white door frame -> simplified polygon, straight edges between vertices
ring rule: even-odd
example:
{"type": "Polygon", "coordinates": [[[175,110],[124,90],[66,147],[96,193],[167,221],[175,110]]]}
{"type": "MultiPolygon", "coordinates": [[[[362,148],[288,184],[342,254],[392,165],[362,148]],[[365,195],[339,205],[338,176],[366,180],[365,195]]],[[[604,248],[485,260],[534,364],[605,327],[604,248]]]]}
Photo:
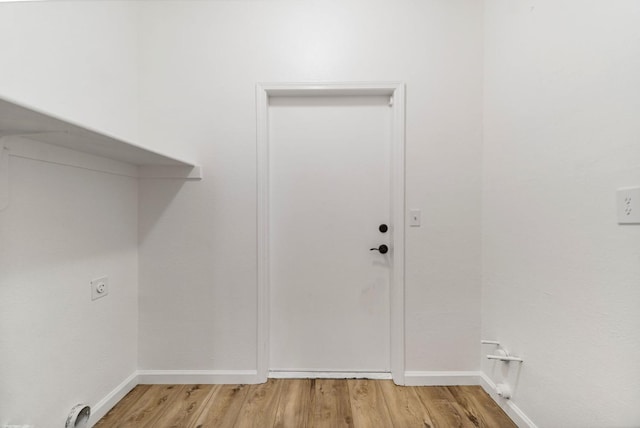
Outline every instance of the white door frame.
{"type": "Polygon", "coordinates": [[[403,83],[384,83],[261,83],[256,86],[257,120],[257,374],[259,382],[266,382],[269,374],[269,321],[270,317],[269,248],[269,125],[268,109],[270,97],[295,96],[368,96],[373,95],[390,97],[390,106],[393,110],[391,163],[391,216],[392,238],[391,246],[392,262],[392,271],[390,281],[390,328],[391,372],[394,383],[404,385],[405,348],[404,339],[404,289],[405,187],[405,88],[403,83]]]}

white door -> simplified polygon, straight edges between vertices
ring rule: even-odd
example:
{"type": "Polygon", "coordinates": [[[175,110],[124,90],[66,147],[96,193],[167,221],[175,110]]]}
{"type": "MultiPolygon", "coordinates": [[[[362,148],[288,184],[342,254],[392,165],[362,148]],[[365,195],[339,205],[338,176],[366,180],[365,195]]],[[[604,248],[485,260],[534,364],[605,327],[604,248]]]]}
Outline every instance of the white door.
{"type": "Polygon", "coordinates": [[[392,113],[388,96],[338,96],[310,97],[274,97],[269,100],[269,198],[270,344],[269,367],[271,371],[360,372],[390,372],[390,323],[389,286],[392,249],[386,254],[369,250],[391,242],[390,205],[390,162],[392,113]],[[385,234],[378,229],[384,223],[390,228],[385,234]]]}

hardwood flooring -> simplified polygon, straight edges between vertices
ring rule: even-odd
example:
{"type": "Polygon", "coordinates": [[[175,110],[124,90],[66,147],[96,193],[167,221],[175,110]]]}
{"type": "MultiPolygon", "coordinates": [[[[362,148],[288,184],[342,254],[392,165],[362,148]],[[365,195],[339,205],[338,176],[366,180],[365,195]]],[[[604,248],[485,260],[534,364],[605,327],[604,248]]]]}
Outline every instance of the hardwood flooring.
{"type": "Polygon", "coordinates": [[[472,428],[476,427],[511,428],[517,427],[486,393],[478,386],[428,387],[400,387],[389,381],[368,380],[302,379],[270,379],[267,383],[255,385],[139,385],[120,401],[95,427],[175,428],[236,427],[240,428],[291,427],[336,428],[341,427],[372,428],[472,428]]]}

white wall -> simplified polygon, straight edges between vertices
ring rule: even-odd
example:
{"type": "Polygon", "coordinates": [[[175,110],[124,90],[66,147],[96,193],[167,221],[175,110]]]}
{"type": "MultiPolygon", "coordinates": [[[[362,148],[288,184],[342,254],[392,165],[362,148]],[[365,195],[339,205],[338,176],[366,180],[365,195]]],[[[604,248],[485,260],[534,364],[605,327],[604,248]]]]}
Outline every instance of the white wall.
{"type": "MultiPolygon", "coordinates": [[[[487,0],[485,14],[485,104],[483,222],[483,337],[496,338],[526,359],[519,372],[513,366],[508,377],[515,388],[513,402],[541,427],[631,427],[640,425],[640,317],[637,310],[640,299],[640,227],[616,225],[615,192],[618,187],[640,184],[640,3],[636,1],[535,1],[487,0]]],[[[482,368],[496,380],[504,374],[487,361],[482,368]]]]}
{"type": "Polygon", "coordinates": [[[141,137],[163,151],[176,146],[201,162],[207,175],[202,183],[187,183],[182,189],[151,181],[140,182],[140,368],[145,369],[256,369],[256,145],[255,84],[261,82],[350,81],[404,81],[407,85],[407,207],[423,209],[422,228],[407,228],[406,269],[406,370],[478,370],[480,279],[480,213],[482,2],[467,0],[444,1],[337,1],[145,2],[141,20],[141,137]]]}
{"type": "MultiPolygon", "coordinates": [[[[9,207],[0,212],[0,358],[0,424],[32,424],[41,427],[63,426],[70,409],[81,401],[94,406],[137,369],[137,179],[11,156],[9,162],[11,194],[9,207]],[[91,302],[90,281],[105,275],[109,277],[110,295],[91,302]]],[[[48,153],[52,147],[34,145],[40,153],[48,153]]],[[[13,138],[8,144],[27,144],[13,138]]]]}
{"type": "MultiPolygon", "coordinates": [[[[256,298],[255,233],[255,82],[393,80],[407,83],[407,207],[423,209],[423,228],[407,228],[407,370],[473,370],[478,368],[480,277],[482,260],[483,338],[497,338],[526,360],[520,369],[505,374],[515,388],[514,402],[540,426],[635,426],[640,419],[639,316],[639,228],[615,224],[615,188],[640,184],[639,114],[640,110],[640,7],[635,0],[595,1],[486,0],[483,19],[483,3],[470,0],[405,2],[334,1],[152,2],[33,2],[0,4],[0,94],[126,138],[138,136],[138,106],[142,141],[160,150],[174,151],[201,160],[207,175],[202,184],[142,180],[138,213],[136,183],[132,179],[11,157],[12,202],[0,215],[0,407],[1,423],[59,423],[76,401],[95,403],[136,368],[136,275],[140,269],[140,369],[255,369],[256,298]],[[90,303],[86,281],[104,273],[111,277],[111,296],[90,303]],[[482,147],[482,89],[484,93],[484,151],[482,147]],[[100,341],[94,337],[95,326],[106,328],[100,341]],[[99,208],[88,217],[87,205],[99,208]],[[139,265],[134,251],[139,238],[139,265]]],[[[482,370],[498,381],[504,372],[485,361],[482,370]]]]}
{"type": "MultiPolygon", "coordinates": [[[[71,407],[83,401],[94,406],[137,369],[137,203],[137,183],[135,179],[11,156],[9,161],[10,205],[0,213],[0,409],[0,424],[32,424],[42,427],[63,426],[71,407]],[[94,302],[90,299],[89,281],[108,274],[111,289],[108,297],[94,302]]],[[[0,3],[0,94],[58,115],[127,138],[137,136],[137,9],[129,2],[57,2],[0,3]]],[[[127,166],[76,154],[63,154],[64,150],[12,138],[1,143],[45,159],[75,159],[85,168],[100,166],[114,170],[128,170],[127,166]]]]}
{"type": "Polygon", "coordinates": [[[30,2],[0,3],[0,96],[7,97],[75,122],[127,139],[138,139],[138,84],[137,3],[124,1],[54,1],[50,2],[30,2]]]}

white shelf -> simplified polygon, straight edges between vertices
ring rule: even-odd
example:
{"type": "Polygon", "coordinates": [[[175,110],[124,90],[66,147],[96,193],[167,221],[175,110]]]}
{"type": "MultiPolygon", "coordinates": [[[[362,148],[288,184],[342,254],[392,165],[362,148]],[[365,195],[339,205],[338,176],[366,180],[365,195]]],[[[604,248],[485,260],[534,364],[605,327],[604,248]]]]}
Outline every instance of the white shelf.
{"type": "Polygon", "coordinates": [[[0,137],[9,136],[18,136],[61,147],[138,166],[139,176],[145,178],[166,178],[201,179],[201,168],[193,163],[147,149],[138,145],[86,127],[38,110],[0,97],[0,137]]]}

